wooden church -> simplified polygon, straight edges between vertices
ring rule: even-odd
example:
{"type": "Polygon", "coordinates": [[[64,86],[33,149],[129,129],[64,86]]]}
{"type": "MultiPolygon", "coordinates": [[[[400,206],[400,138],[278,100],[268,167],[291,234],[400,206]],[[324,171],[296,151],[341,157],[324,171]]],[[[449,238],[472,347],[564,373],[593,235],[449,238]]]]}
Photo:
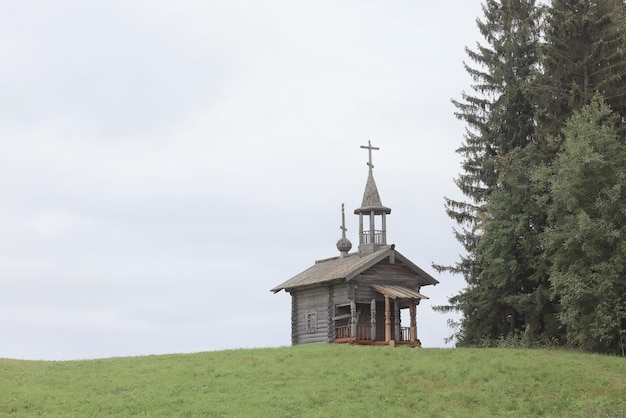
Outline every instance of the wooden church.
{"type": "Polygon", "coordinates": [[[292,295],[291,311],[292,344],[323,342],[362,344],[421,346],[417,336],[416,309],[422,299],[429,299],[421,293],[422,286],[435,285],[439,282],[396,250],[395,245],[387,243],[386,217],[391,213],[391,209],[382,205],[380,197],[373,175],[372,150],[379,150],[369,144],[361,147],[369,150],[369,172],[361,206],[353,212],[359,217],[359,250],[351,253],[352,243],[346,238],[345,215],[342,204],[342,238],[336,243],[340,256],[316,261],[314,265],[272,289],[274,293],[284,290],[292,295]],[[401,324],[401,310],[409,309],[410,324],[401,324]]]}

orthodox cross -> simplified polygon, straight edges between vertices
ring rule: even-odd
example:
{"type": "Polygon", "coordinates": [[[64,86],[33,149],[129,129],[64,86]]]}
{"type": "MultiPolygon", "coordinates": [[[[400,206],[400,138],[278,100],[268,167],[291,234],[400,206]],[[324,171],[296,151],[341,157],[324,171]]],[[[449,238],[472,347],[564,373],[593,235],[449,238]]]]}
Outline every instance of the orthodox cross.
{"type": "Polygon", "coordinates": [[[372,141],[368,140],[368,146],[360,146],[360,148],[364,149],[368,149],[369,155],[369,161],[367,164],[369,167],[370,172],[371,172],[374,166],[372,162],[372,150],[379,150],[380,148],[371,146],[371,142],[372,141]]]}
{"type": "Polygon", "coordinates": [[[344,205],[342,202],[342,224],[340,227],[340,228],[342,231],[342,239],[345,239],[346,237],[346,233],[347,229],[345,226],[345,214],[344,205]]]}

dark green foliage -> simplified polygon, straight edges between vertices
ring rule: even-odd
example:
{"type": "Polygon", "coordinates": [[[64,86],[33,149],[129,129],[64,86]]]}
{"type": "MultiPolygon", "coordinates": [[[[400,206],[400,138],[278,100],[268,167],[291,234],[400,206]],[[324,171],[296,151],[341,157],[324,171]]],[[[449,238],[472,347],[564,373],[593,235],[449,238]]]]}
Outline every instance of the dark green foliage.
{"type": "MultiPolygon", "coordinates": [[[[505,298],[519,288],[518,279],[533,273],[533,267],[526,262],[532,258],[525,252],[535,253],[532,244],[517,248],[505,248],[517,244],[501,241],[498,227],[532,229],[523,213],[525,203],[529,194],[510,184],[507,177],[518,175],[507,161],[509,153],[521,150],[535,142],[534,127],[535,118],[531,95],[539,60],[539,12],[533,0],[503,1],[488,0],[483,6],[485,19],[476,21],[487,45],[478,45],[475,51],[466,48],[469,57],[478,65],[478,70],[466,65],[466,69],[475,81],[473,88],[475,95],[462,94],[463,101],[453,101],[458,110],[456,116],[468,124],[464,145],[456,151],[464,157],[463,168],[465,172],[459,176],[456,183],[471,202],[447,201],[448,214],[462,226],[463,230],[457,233],[457,238],[464,246],[467,253],[455,266],[437,268],[463,274],[469,286],[465,291],[449,300],[450,305],[439,310],[458,309],[465,315],[456,336],[459,344],[471,345],[480,338],[495,338],[509,332],[523,330],[527,322],[524,315],[517,311],[518,302],[505,298]],[[495,202],[506,202],[508,198],[522,202],[524,205],[509,205],[505,212],[495,202]],[[490,258],[494,251],[499,253],[500,264],[493,264],[490,258]],[[510,263],[525,264],[515,271],[509,271],[510,263]]],[[[528,292],[535,290],[527,286],[528,292]]]]}
{"type": "Polygon", "coordinates": [[[548,8],[542,64],[544,71],[540,88],[543,95],[539,104],[542,111],[541,125],[543,131],[550,135],[559,135],[566,119],[576,110],[589,103],[595,94],[601,94],[613,110],[621,115],[626,115],[626,5],[623,0],[553,0],[552,7],[548,8]]]}
{"type": "MultiPolygon", "coordinates": [[[[555,314],[557,306],[550,296],[548,270],[543,257],[540,238],[545,222],[542,208],[533,197],[535,192],[534,186],[529,179],[532,169],[537,163],[538,155],[534,146],[516,149],[501,158],[501,185],[489,198],[488,214],[483,223],[483,234],[476,251],[478,261],[483,267],[478,291],[485,293],[482,297],[493,301],[485,306],[486,314],[492,315],[493,326],[481,337],[494,339],[511,334],[523,333],[530,344],[539,340],[554,340],[560,338],[555,314]]],[[[479,319],[479,323],[483,325],[488,322],[479,319]]]]}
{"type": "Polygon", "coordinates": [[[618,118],[603,101],[597,100],[573,115],[563,131],[564,137],[562,148],[551,168],[542,172],[548,173],[552,199],[549,214],[550,227],[546,230],[544,239],[547,255],[551,261],[551,280],[555,294],[560,295],[562,307],[559,317],[567,329],[567,340],[572,345],[586,349],[624,355],[626,340],[626,233],[626,145],[624,137],[619,137],[616,125],[618,118]]]}
{"type": "MultiPolygon", "coordinates": [[[[456,116],[467,123],[465,141],[457,151],[465,159],[457,183],[467,201],[446,200],[448,215],[462,227],[454,233],[467,251],[454,266],[434,266],[464,276],[468,287],[450,299],[447,306],[435,307],[440,311],[459,310],[463,315],[454,335],[459,345],[495,345],[498,340],[521,337],[528,345],[564,343],[566,334],[568,344],[591,350],[623,353],[624,342],[626,289],[618,284],[624,281],[626,261],[618,257],[625,232],[621,230],[622,220],[615,217],[620,211],[622,177],[598,169],[575,176],[568,172],[555,174],[576,159],[560,155],[568,148],[573,156],[593,149],[591,137],[578,134],[578,146],[561,147],[562,141],[584,127],[580,123],[561,131],[572,114],[592,102],[600,94],[615,116],[588,122],[586,129],[598,131],[609,121],[613,134],[623,139],[626,125],[626,3],[622,0],[555,0],[548,6],[537,7],[534,1],[506,1],[486,0],[483,6],[484,19],[476,21],[487,45],[465,50],[478,68],[465,67],[474,80],[473,95],[462,93],[462,101],[453,101],[457,108],[456,116]],[[595,188],[605,196],[593,217],[587,208],[573,218],[557,216],[564,200],[570,202],[581,193],[586,197],[595,188]],[[577,244],[586,250],[565,252],[566,243],[577,244]],[[573,277],[588,288],[597,283],[592,291],[581,292],[573,277]],[[579,275],[571,275],[565,267],[569,261],[579,275]],[[583,192],[577,183],[583,179],[589,183],[583,192]],[[583,281],[580,275],[586,268],[588,273],[583,281]]],[[[626,172],[626,154],[611,160],[614,170],[626,172]]]]}

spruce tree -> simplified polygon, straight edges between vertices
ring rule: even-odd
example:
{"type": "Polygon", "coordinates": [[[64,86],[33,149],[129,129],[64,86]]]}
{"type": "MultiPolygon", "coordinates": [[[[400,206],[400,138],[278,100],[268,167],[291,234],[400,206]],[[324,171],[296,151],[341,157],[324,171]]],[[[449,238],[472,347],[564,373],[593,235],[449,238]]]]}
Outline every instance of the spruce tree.
{"type": "MultiPolygon", "coordinates": [[[[623,135],[625,131],[624,117],[626,113],[626,4],[623,0],[554,0],[547,10],[545,26],[545,38],[542,50],[542,75],[537,82],[537,129],[536,160],[541,161],[544,166],[551,167],[564,151],[561,144],[565,137],[562,130],[566,122],[573,114],[589,104],[599,95],[605,98],[606,104],[616,112],[615,129],[623,135]]],[[[558,263],[553,252],[545,250],[537,263],[549,269],[551,299],[558,316],[560,327],[548,326],[548,334],[561,341],[566,332],[568,343],[572,343],[571,323],[567,326],[572,307],[570,289],[559,285],[558,272],[554,265],[558,263]]],[[[564,219],[554,214],[555,190],[547,177],[538,176],[531,184],[538,216],[543,213],[546,220],[545,234],[549,235],[563,226],[564,219]]],[[[577,344],[583,348],[598,350],[597,346],[577,344]]]]}
{"type": "MultiPolygon", "coordinates": [[[[462,93],[462,100],[453,102],[457,108],[456,116],[467,123],[465,142],[457,151],[464,159],[462,167],[464,171],[455,182],[469,201],[446,200],[447,214],[458,222],[462,229],[456,232],[456,237],[464,246],[466,253],[455,266],[434,266],[440,269],[462,274],[468,285],[464,291],[449,299],[449,305],[438,307],[440,311],[456,309],[464,314],[456,336],[459,344],[473,344],[482,339],[493,339],[512,330],[510,318],[515,309],[506,299],[513,291],[510,283],[503,287],[496,283],[500,278],[493,275],[483,242],[495,213],[490,210],[490,199],[494,193],[505,193],[517,191],[503,187],[503,160],[514,150],[521,149],[534,142],[534,108],[529,98],[538,62],[539,19],[534,0],[512,0],[504,1],[488,0],[483,4],[484,20],[476,20],[487,45],[477,45],[476,50],[466,49],[467,54],[478,67],[464,66],[474,81],[474,94],[462,93]]],[[[516,322],[512,327],[519,328],[516,322]]],[[[509,281],[516,279],[508,276],[509,281]]]]}
{"type": "Polygon", "coordinates": [[[617,125],[620,119],[602,100],[596,99],[592,104],[584,107],[573,115],[563,130],[564,138],[560,151],[552,165],[546,167],[539,174],[547,178],[550,190],[549,225],[544,234],[544,242],[547,255],[551,261],[551,281],[554,293],[560,297],[561,305],[560,320],[566,327],[567,340],[570,345],[588,350],[606,352],[624,355],[626,344],[626,249],[626,173],[623,166],[626,159],[626,138],[618,133],[617,125]]]}
{"type": "Polygon", "coordinates": [[[540,100],[541,116],[539,123],[545,136],[558,137],[565,122],[573,112],[590,103],[595,94],[602,95],[612,110],[623,117],[626,115],[626,3],[622,0],[553,0],[546,17],[545,34],[542,63],[543,75],[540,100]]]}
{"type": "MultiPolygon", "coordinates": [[[[619,267],[623,262],[604,250],[606,243],[597,236],[588,243],[578,242],[594,254],[599,253],[605,258],[591,258],[592,265],[579,264],[580,272],[589,267],[609,276],[604,282],[595,272],[592,279],[600,285],[595,294],[586,293],[584,302],[575,298],[582,293],[562,271],[569,258],[586,255],[572,252],[566,255],[558,251],[572,225],[570,219],[556,216],[560,204],[553,177],[537,173],[568,174],[549,170],[553,165],[564,171],[562,140],[566,137],[570,148],[573,134],[570,128],[563,136],[561,130],[571,115],[590,103],[597,94],[602,95],[616,115],[613,126],[618,137],[623,138],[626,126],[626,3],[622,0],[554,0],[542,16],[534,1],[487,1],[483,5],[484,19],[476,21],[486,43],[465,51],[477,67],[465,66],[474,81],[472,94],[463,93],[460,101],[453,101],[457,109],[456,116],[467,124],[465,141],[457,151],[463,158],[463,171],[455,182],[467,198],[463,202],[446,198],[447,213],[462,227],[454,233],[467,252],[454,266],[434,266],[440,269],[462,274],[468,286],[438,310],[460,310],[463,316],[455,335],[460,345],[491,344],[503,336],[523,334],[527,338],[561,342],[566,329],[568,342],[587,349],[610,351],[623,346],[623,289],[616,278],[624,276],[619,268],[610,271],[606,263],[619,267]],[[610,292],[600,309],[602,321],[591,310],[588,297],[599,302],[601,292],[610,292]],[[593,325],[600,333],[586,333],[575,323],[593,325]],[[593,338],[603,338],[601,345],[582,343],[593,338]],[[541,26],[543,30],[542,46],[538,47],[541,26]]],[[[589,225],[606,234],[622,236],[620,220],[608,227],[606,217],[597,216],[589,225]]],[[[610,183],[606,192],[616,193],[615,184],[610,183]]],[[[593,179],[594,185],[603,186],[602,179],[593,179]]],[[[618,168],[623,160],[613,159],[613,164],[618,168]]],[[[599,129],[604,125],[588,123],[599,129]]],[[[601,176],[600,170],[589,174],[601,176]]]]}

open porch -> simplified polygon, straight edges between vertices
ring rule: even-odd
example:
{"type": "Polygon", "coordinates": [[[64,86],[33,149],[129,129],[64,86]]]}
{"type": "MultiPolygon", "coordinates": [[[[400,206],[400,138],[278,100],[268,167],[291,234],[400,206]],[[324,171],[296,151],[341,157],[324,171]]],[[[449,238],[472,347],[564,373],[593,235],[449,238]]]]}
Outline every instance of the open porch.
{"type": "Polygon", "coordinates": [[[416,307],[422,299],[427,299],[427,297],[412,289],[393,285],[371,285],[372,289],[376,291],[380,296],[379,300],[373,299],[369,303],[362,303],[350,302],[350,312],[334,316],[334,343],[343,343],[365,345],[403,345],[413,347],[420,347],[421,343],[417,337],[416,307]],[[409,310],[409,327],[401,325],[401,312],[404,308],[409,310]]]}

